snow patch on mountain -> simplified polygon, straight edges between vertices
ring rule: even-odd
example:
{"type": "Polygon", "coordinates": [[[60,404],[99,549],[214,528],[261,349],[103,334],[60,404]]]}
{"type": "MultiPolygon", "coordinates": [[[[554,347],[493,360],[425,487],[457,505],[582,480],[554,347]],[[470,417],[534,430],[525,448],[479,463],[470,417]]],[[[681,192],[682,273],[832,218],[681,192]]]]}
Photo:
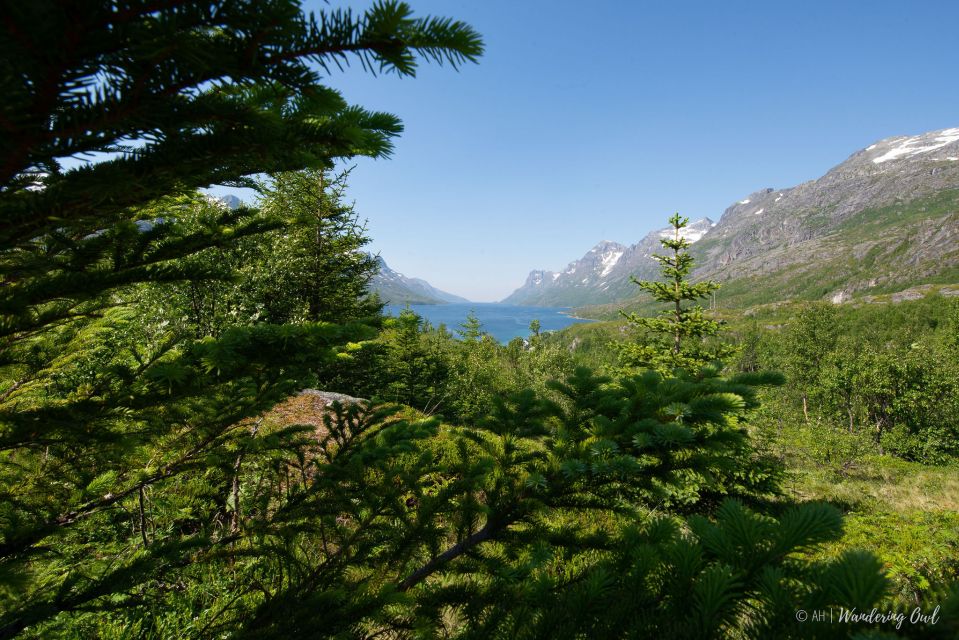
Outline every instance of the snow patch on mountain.
{"type": "MultiPolygon", "coordinates": [[[[708,219],[704,219],[691,224],[681,230],[680,236],[692,244],[701,239],[715,223],[701,224],[708,219]]],[[[664,229],[659,232],[659,237],[664,238],[670,238],[675,237],[675,229],[664,229]]]]}
{"type": "Polygon", "coordinates": [[[690,243],[694,243],[701,239],[709,230],[714,224],[710,224],[704,227],[702,226],[689,226],[682,230],[683,237],[690,243]]]}
{"type": "Polygon", "coordinates": [[[873,158],[872,162],[878,164],[902,157],[911,157],[938,149],[959,140],[959,128],[951,128],[929,134],[908,137],[900,139],[896,145],[881,156],[873,158]]]}
{"type": "Polygon", "coordinates": [[[624,253],[624,251],[613,251],[603,255],[602,261],[603,269],[600,274],[601,276],[605,276],[610,273],[624,253]]]}
{"type": "MultiPolygon", "coordinates": [[[[574,306],[578,304],[601,302],[617,298],[636,289],[630,277],[636,275],[642,279],[653,277],[660,267],[649,255],[660,249],[660,238],[674,238],[675,231],[670,227],[649,232],[641,241],[631,246],[627,246],[606,240],[599,242],[581,258],[569,263],[561,273],[532,271],[524,284],[503,301],[512,304],[540,304],[544,306],[574,306]],[[549,275],[542,282],[536,276],[541,273],[549,275]]],[[[715,224],[711,219],[704,218],[688,224],[680,233],[690,244],[700,240],[715,224]]]]}

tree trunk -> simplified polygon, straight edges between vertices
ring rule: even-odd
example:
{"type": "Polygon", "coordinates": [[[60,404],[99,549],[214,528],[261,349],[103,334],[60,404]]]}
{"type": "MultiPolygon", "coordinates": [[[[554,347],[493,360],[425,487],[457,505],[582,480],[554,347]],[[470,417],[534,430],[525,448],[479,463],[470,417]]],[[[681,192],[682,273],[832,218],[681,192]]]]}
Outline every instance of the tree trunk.
{"type": "Polygon", "coordinates": [[[234,466],[234,470],[231,489],[231,494],[233,502],[233,511],[230,526],[230,534],[236,534],[239,530],[241,521],[240,504],[240,474],[243,457],[242,453],[237,456],[234,466]]]}
{"type": "MultiPolygon", "coordinates": [[[[313,249],[314,277],[319,276],[321,250],[324,242],[323,233],[323,221],[326,216],[326,202],[324,197],[325,181],[325,175],[321,172],[318,178],[320,196],[317,211],[314,212],[315,216],[314,243],[313,249]]],[[[307,296],[308,302],[308,318],[312,321],[319,321],[322,308],[322,302],[317,283],[313,282],[307,296]]]]}
{"type": "Polygon", "coordinates": [[[144,488],[141,483],[138,490],[139,523],[140,531],[143,543],[145,549],[149,547],[149,542],[146,531],[147,523],[145,513],[145,503],[144,488]]]}
{"type": "MultiPolygon", "coordinates": [[[[682,325],[681,288],[682,276],[678,275],[674,279],[675,313],[676,331],[674,337],[674,343],[673,352],[678,356],[681,350],[681,336],[680,329],[682,325]]],[[[673,249],[674,253],[674,264],[678,269],[680,251],[677,249],[673,249]]],[[[675,233],[675,240],[680,240],[680,229],[676,226],[675,233]]]]}

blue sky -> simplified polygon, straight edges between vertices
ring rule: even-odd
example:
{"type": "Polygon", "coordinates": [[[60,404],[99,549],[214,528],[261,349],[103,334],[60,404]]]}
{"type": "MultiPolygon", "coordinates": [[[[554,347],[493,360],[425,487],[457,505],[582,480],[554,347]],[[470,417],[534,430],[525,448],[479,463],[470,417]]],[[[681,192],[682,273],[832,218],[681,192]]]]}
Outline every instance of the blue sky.
{"type": "MultiPolygon", "coordinates": [[[[425,64],[416,78],[369,77],[356,66],[327,80],[352,103],[399,115],[407,128],[390,160],[356,160],[349,191],[374,240],[373,246],[394,269],[475,301],[499,300],[520,285],[532,268],[559,269],[604,239],[633,244],[673,213],[718,219],[725,207],[758,188],[791,186],[819,176],[857,150],[881,138],[959,126],[958,40],[959,2],[591,2],[471,0],[411,1],[416,13],[451,16],[469,22],[484,36],[487,52],[479,63],[459,70],[425,64]]],[[[307,2],[306,8],[322,9],[323,2],[307,2]]]]}

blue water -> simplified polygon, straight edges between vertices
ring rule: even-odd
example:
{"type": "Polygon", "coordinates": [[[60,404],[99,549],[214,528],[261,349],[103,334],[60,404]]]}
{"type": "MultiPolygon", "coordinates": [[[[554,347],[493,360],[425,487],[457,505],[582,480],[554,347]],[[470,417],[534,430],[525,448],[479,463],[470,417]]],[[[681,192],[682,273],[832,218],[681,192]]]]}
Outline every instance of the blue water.
{"type": "MultiPolygon", "coordinates": [[[[541,322],[541,332],[561,329],[575,323],[588,321],[569,316],[570,308],[518,306],[494,303],[464,303],[460,304],[426,305],[409,305],[412,310],[436,327],[442,324],[449,330],[454,333],[466,319],[469,312],[473,311],[482,324],[482,330],[491,335],[498,341],[505,344],[515,337],[526,337],[530,334],[529,325],[534,318],[541,322]]],[[[384,312],[393,315],[398,315],[405,306],[395,305],[386,305],[384,312]]]]}

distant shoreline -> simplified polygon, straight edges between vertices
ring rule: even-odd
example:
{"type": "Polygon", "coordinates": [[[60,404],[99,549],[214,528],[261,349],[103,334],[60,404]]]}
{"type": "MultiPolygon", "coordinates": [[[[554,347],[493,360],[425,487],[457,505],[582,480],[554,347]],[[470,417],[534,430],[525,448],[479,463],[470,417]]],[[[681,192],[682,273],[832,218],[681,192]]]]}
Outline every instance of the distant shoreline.
{"type": "MultiPolygon", "coordinates": [[[[481,324],[482,332],[490,334],[494,339],[502,344],[508,344],[513,338],[527,338],[531,331],[530,324],[535,320],[540,321],[540,332],[558,331],[576,323],[592,322],[592,320],[579,318],[572,315],[573,307],[538,307],[497,303],[461,303],[459,304],[425,305],[411,305],[412,310],[436,328],[442,324],[455,333],[458,327],[462,326],[472,312],[481,324]]],[[[396,316],[402,311],[402,307],[385,307],[386,312],[396,316]]]]}
{"type": "Polygon", "coordinates": [[[570,312],[559,311],[558,313],[561,315],[564,315],[573,319],[584,321],[591,321],[589,322],[599,321],[598,319],[588,318],[577,316],[570,312]]]}

